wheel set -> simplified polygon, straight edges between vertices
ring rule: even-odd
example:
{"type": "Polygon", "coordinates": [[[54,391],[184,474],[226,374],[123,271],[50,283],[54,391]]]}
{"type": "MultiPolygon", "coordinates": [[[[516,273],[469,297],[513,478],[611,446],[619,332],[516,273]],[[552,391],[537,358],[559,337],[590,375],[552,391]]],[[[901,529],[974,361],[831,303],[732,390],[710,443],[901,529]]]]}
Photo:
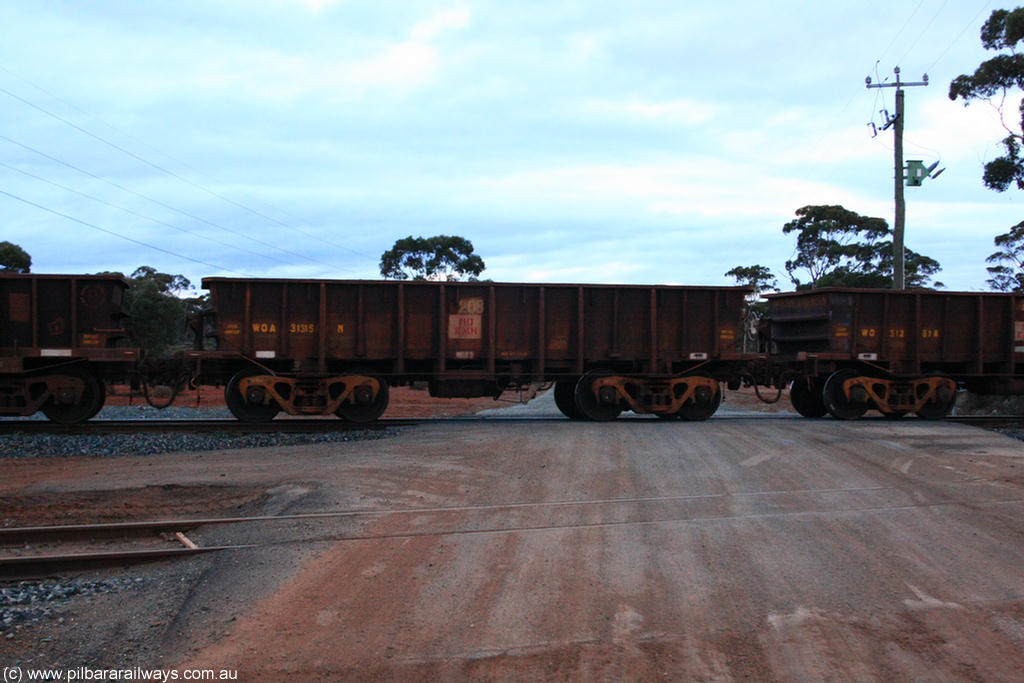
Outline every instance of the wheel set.
{"type": "Polygon", "coordinates": [[[852,368],[842,368],[826,376],[801,376],[793,380],[790,386],[790,400],[794,409],[804,417],[817,418],[829,415],[836,419],[849,420],[860,418],[870,409],[878,410],[886,419],[899,419],[912,412],[922,419],[937,420],[949,414],[956,402],[956,383],[949,378],[937,376],[907,380],[899,380],[866,376],[852,368]]]}
{"type": "Polygon", "coordinates": [[[575,420],[605,421],[614,420],[626,409],[639,413],[654,414],[663,419],[682,419],[688,421],[701,421],[709,419],[721,404],[723,393],[716,379],[701,374],[665,382],[617,376],[609,372],[593,371],[581,376],[558,379],[553,388],[555,404],[565,416],[575,420]]]}
{"type": "Polygon", "coordinates": [[[232,414],[241,421],[251,423],[267,422],[283,411],[292,415],[334,415],[349,422],[368,423],[379,419],[386,410],[389,402],[389,384],[385,378],[358,369],[336,377],[306,380],[277,376],[262,368],[253,366],[241,369],[232,376],[225,389],[225,401],[232,414]]]}

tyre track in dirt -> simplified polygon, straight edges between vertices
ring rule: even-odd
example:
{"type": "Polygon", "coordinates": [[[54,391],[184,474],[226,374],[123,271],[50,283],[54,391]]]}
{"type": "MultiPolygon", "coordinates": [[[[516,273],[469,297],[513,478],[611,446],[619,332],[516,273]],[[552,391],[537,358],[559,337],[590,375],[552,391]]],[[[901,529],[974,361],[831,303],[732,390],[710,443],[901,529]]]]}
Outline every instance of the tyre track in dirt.
{"type": "Polygon", "coordinates": [[[419,500],[467,509],[385,515],[326,542],[275,593],[260,601],[224,636],[188,658],[188,666],[237,666],[250,680],[479,680],[793,680],[856,679],[1010,680],[1023,663],[1024,591],[1019,568],[1024,560],[1024,506],[1018,482],[1024,459],[1017,441],[955,425],[758,421],[755,425],[712,421],[702,424],[470,424],[420,427],[388,444],[388,457],[348,471],[358,490],[375,490],[397,511],[419,500]]]}

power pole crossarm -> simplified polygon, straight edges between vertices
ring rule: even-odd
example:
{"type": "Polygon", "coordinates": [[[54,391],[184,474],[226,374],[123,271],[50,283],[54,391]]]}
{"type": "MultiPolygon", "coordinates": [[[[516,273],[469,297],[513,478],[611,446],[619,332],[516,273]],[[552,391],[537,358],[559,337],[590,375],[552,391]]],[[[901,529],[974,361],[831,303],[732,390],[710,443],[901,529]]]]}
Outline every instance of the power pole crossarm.
{"type": "Polygon", "coordinates": [[[896,112],[894,117],[889,123],[893,123],[894,133],[894,155],[895,177],[894,189],[895,201],[895,212],[893,246],[894,272],[893,289],[905,289],[904,254],[905,213],[903,162],[904,101],[905,97],[903,87],[928,86],[928,76],[924,75],[921,82],[900,82],[900,68],[895,66],[896,81],[892,83],[883,83],[873,84],[870,77],[866,78],[866,88],[896,88],[896,112]]]}

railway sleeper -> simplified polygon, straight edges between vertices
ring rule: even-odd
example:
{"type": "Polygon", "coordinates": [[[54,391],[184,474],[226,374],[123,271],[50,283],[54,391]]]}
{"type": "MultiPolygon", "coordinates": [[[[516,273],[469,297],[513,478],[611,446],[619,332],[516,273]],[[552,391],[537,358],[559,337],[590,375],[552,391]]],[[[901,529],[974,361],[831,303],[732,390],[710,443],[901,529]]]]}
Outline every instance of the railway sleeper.
{"type": "Polygon", "coordinates": [[[711,377],[701,376],[692,376],[654,379],[618,376],[608,376],[594,379],[591,385],[591,390],[599,403],[607,405],[625,403],[629,409],[638,414],[655,414],[663,416],[673,416],[681,414],[685,406],[713,406],[717,408],[716,398],[720,398],[721,389],[717,380],[711,377]]]}
{"type": "Polygon", "coordinates": [[[376,377],[361,375],[347,375],[324,378],[298,378],[269,375],[250,375],[239,380],[239,390],[247,404],[264,405],[276,404],[285,412],[291,415],[323,415],[336,414],[348,404],[359,406],[372,405],[380,399],[382,392],[386,395],[384,383],[376,377]]]}
{"type": "Polygon", "coordinates": [[[911,379],[889,379],[864,376],[856,376],[845,380],[842,385],[842,390],[846,398],[852,403],[865,404],[889,416],[898,416],[911,412],[928,419],[936,419],[947,415],[955,400],[957,389],[957,383],[950,378],[937,376],[911,379]]]}

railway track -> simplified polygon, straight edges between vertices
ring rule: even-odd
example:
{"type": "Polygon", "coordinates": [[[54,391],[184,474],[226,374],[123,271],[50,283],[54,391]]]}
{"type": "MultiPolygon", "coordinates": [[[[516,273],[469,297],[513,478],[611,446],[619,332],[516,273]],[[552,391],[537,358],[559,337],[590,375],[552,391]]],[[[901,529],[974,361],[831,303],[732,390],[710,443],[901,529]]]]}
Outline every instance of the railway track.
{"type": "Polygon", "coordinates": [[[39,578],[55,574],[99,568],[122,566],[143,562],[184,557],[213,552],[250,547],[246,545],[197,546],[182,532],[195,526],[186,524],[187,520],[169,521],[22,527],[0,529],[0,547],[4,548],[0,557],[0,580],[39,578]]]}
{"type": "MultiPolygon", "coordinates": [[[[198,554],[297,543],[359,541],[422,536],[507,533],[629,524],[648,524],[681,519],[674,515],[652,514],[658,508],[713,501],[731,494],[631,497],[585,500],[530,501],[473,505],[417,507],[402,509],[357,509],[264,516],[242,516],[0,528],[0,580],[41,578],[58,574],[105,567],[121,567],[142,562],[188,557],[198,554]],[[257,525],[335,520],[392,518],[400,522],[389,531],[338,533],[332,529],[311,538],[287,536],[284,540],[263,539],[259,544],[197,546],[184,533],[208,526],[257,525]],[[624,509],[644,512],[638,518],[628,513],[623,519],[613,514],[603,521],[593,521],[593,510],[624,509]],[[560,514],[573,511],[580,515],[580,520],[555,522],[560,514]],[[432,523],[424,528],[416,518],[428,518],[432,523]],[[530,522],[530,513],[541,513],[541,519],[530,522]],[[139,543],[148,543],[150,547],[136,548],[139,543]]],[[[795,492],[773,491],[745,495],[750,496],[788,495],[795,492]]]]}
{"type": "MultiPolygon", "coordinates": [[[[245,423],[230,419],[166,420],[96,420],[76,425],[61,425],[45,420],[0,420],[0,434],[21,433],[52,434],[183,433],[322,433],[384,429],[422,424],[492,421],[542,422],[567,420],[560,416],[545,417],[541,416],[462,416],[457,417],[407,418],[385,418],[369,423],[352,423],[333,418],[280,419],[262,423],[245,423]]],[[[942,421],[981,426],[1015,426],[1024,423],[1024,415],[986,415],[982,416],[949,416],[942,421]]],[[[745,415],[721,415],[713,417],[711,421],[734,420],[793,419],[792,414],[752,413],[745,415]]],[[[621,417],[620,420],[653,420],[650,416],[621,417]]],[[[885,419],[878,415],[861,418],[868,421],[885,419]]]]}
{"type": "MultiPolygon", "coordinates": [[[[309,543],[360,541],[435,536],[517,533],[733,518],[719,505],[731,498],[750,500],[781,501],[833,496],[854,497],[843,504],[849,512],[959,505],[947,499],[890,505],[856,500],[861,493],[871,496],[893,489],[881,485],[856,488],[784,490],[571,500],[509,502],[505,503],[380,509],[370,508],[274,515],[211,517],[0,528],[0,580],[36,578],[103,567],[121,567],[142,562],[187,557],[207,553],[309,543]],[[304,529],[297,535],[290,530],[282,537],[264,536],[254,543],[198,546],[184,534],[204,527],[348,520],[384,520],[395,522],[372,530],[357,527],[340,533],[336,527],[304,529]]],[[[773,504],[755,514],[759,517],[818,514],[837,510],[832,506],[819,510],[796,505],[790,511],[773,504]]],[[[990,505],[1018,504],[1019,497],[990,501],[990,505]]]]}
{"type": "Polygon", "coordinates": [[[0,434],[15,433],[78,434],[150,433],[318,433],[363,430],[378,430],[414,424],[420,420],[398,418],[378,420],[372,423],[362,424],[347,422],[335,418],[323,419],[311,418],[307,419],[284,419],[263,423],[245,423],[232,419],[168,420],[95,420],[75,425],[62,425],[45,420],[0,420],[0,434]]]}
{"type": "MultiPolygon", "coordinates": [[[[0,580],[41,578],[57,574],[106,567],[121,567],[142,562],[193,556],[198,554],[294,543],[356,541],[435,535],[497,533],[592,526],[596,524],[562,524],[547,522],[526,525],[519,515],[539,512],[553,514],[562,511],[617,508],[623,506],[640,509],[723,498],[723,494],[709,494],[584,500],[531,501],[473,505],[417,507],[402,509],[357,509],[276,515],[193,518],[0,528],[0,580]],[[330,529],[326,534],[309,538],[288,536],[286,541],[265,539],[258,544],[198,546],[184,534],[204,527],[361,519],[392,518],[405,521],[389,532],[339,534],[330,529]],[[424,528],[415,521],[418,516],[432,520],[431,528],[424,528]],[[484,522],[474,523],[465,519],[466,515],[484,522]],[[445,517],[456,516],[456,520],[445,523],[445,517]],[[486,517],[497,514],[497,520],[486,517]]],[[[644,520],[631,519],[628,523],[651,523],[665,520],[644,515],[644,520]]],[[[627,523],[622,520],[596,523],[600,526],[627,523]]],[[[777,495],[784,492],[768,492],[762,495],[777,495]]]]}
{"type": "Polygon", "coordinates": [[[972,415],[970,416],[951,416],[944,419],[947,421],[962,424],[968,424],[985,427],[998,426],[1019,426],[1024,424],[1024,415],[972,415]]]}

